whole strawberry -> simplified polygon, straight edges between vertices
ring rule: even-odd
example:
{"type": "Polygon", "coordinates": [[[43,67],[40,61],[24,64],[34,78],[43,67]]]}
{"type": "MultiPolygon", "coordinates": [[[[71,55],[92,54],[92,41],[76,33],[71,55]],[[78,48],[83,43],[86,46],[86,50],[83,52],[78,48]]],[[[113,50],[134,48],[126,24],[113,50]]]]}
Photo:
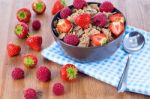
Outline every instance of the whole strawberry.
{"type": "Polygon", "coordinates": [[[83,13],[85,14],[82,14],[76,17],[75,19],[75,23],[82,28],[86,29],[87,27],[88,29],[90,22],[91,24],[91,18],[90,14],[89,14],[83,13]]]}
{"type": "Polygon", "coordinates": [[[14,80],[18,80],[24,78],[24,71],[20,68],[14,68],[11,75],[14,80]]]}
{"type": "Polygon", "coordinates": [[[42,41],[42,37],[40,36],[35,35],[28,37],[26,40],[26,44],[31,48],[36,51],[40,51],[41,49],[42,41]]]}
{"type": "Polygon", "coordinates": [[[53,6],[52,9],[51,13],[54,15],[62,9],[65,7],[63,6],[66,6],[65,0],[56,0],[56,1],[53,6]]]}
{"type": "Polygon", "coordinates": [[[32,7],[33,11],[37,14],[39,14],[39,15],[44,13],[46,9],[46,6],[43,0],[36,0],[32,3],[32,7]]]}
{"type": "Polygon", "coordinates": [[[57,96],[62,95],[64,92],[64,86],[60,83],[55,83],[53,86],[53,93],[57,96]]]}
{"type": "Polygon", "coordinates": [[[23,39],[27,37],[29,30],[29,28],[27,24],[23,23],[18,23],[15,27],[15,33],[18,38],[23,39]]]}
{"type": "Polygon", "coordinates": [[[36,66],[38,61],[37,57],[32,54],[26,54],[23,58],[23,63],[26,67],[31,68],[32,68],[36,66]]]}
{"type": "Polygon", "coordinates": [[[51,78],[51,73],[49,69],[45,66],[40,66],[37,70],[36,75],[38,80],[43,81],[41,82],[46,82],[50,80],[51,78]]]}
{"type": "Polygon", "coordinates": [[[71,81],[76,79],[78,71],[76,67],[74,66],[76,65],[71,64],[67,64],[65,65],[61,68],[60,73],[62,79],[67,81],[71,81]]]}
{"type": "Polygon", "coordinates": [[[37,99],[37,93],[35,89],[29,88],[24,91],[24,95],[25,99],[37,99]]]}
{"type": "Polygon", "coordinates": [[[21,50],[21,47],[20,46],[13,43],[9,43],[7,46],[7,51],[9,56],[11,57],[15,56],[19,54],[21,50]]]}
{"type": "Polygon", "coordinates": [[[29,9],[25,8],[22,8],[18,10],[16,14],[17,19],[19,19],[17,20],[21,22],[28,23],[29,22],[31,17],[31,13],[29,9]]]}

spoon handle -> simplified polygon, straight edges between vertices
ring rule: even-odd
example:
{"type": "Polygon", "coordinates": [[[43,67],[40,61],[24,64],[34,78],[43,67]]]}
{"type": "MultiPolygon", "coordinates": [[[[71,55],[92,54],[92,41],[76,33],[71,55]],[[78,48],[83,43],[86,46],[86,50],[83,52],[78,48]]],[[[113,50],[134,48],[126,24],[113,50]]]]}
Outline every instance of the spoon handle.
{"type": "Polygon", "coordinates": [[[128,57],[127,62],[122,75],[121,76],[119,83],[117,88],[118,92],[124,92],[126,90],[127,84],[127,79],[129,67],[130,62],[131,54],[128,54],[128,57]]]}

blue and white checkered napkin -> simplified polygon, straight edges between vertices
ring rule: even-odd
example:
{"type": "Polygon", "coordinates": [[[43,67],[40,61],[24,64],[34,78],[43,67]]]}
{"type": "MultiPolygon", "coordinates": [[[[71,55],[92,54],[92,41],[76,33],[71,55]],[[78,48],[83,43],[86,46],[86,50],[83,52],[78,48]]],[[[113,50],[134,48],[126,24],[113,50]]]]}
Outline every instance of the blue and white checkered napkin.
{"type": "MultiPolygon", "coordinates": [[[[127,61],[127,55],[122,48],[118,49],[115,54],[108,58],[102,61],[91,62],[87,63],[79,63],[73,60],[66,55],[57,43],[53,43],[51,46],[42,51],[42,55],[47,59],[62,65],[68,63],[75,64],[79,70],[80,71],[90,76],[107,83],[116,87],[117,86],[121,76],[123,72],[123,70],[127,61]]],[[[150,95],[150,33],[144,31],[134,27],[128,26],[127,27],[125,33],[128,33],[132,31],[138,31],[142,33],[145,37],[146,41],[146,43],[143,49],[138,52],[134,53],[131,59],[130,65],[129,67],[129,71],[127,85],[127,90],[133,92],[139,93],[147,95],[150,95]]]]}

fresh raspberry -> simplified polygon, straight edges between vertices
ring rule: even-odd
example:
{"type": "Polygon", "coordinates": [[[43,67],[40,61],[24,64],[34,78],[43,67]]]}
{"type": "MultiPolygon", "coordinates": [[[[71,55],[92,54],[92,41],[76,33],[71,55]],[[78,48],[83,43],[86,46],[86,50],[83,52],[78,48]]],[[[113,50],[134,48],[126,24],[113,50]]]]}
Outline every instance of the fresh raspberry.
{"type": "Polygon", "coordinates": [[[40,66],[37,71],[37,79],[41,81],[46,82],[50,80],[51,78],[51,73],[49,69],[45,66],[40,66]]]}
{"type": "Polygon", "coordinates": [[[112,12],[114,9],[114,7],[112,3],[108,1],[106,1],[102,3],[99,8],[102,13],[103,11],[106,12],[112,12]]]}
{"type": "Polygon", "coordinates": [[[69,34],[64,37],[64,42],[68,44],[76,46],[79,42],[79,39],[77,35],[69,34]]]}
{"type": "Polygon", "coordinates": [[[53,93],[57,96],[62,95],[64,92],[64,86],[60,83],[55,83],[53,86],[53,93]]]}
{"type": "Polygon", "coordinates": [[[25,99],[37,99],[37,94],[36,90],[32,89],[33,88],[29,88],[24,91],[24,95],[25,99]]]}
{"type": "Polygon", "coordinates": [[[74,0],[73,5],[76,9],[81,9],[86,6],[87,6],[87,2],[84,0],[74,0]]]}
{"type": "Polygon", "coordinates": [[[102,13],[100,13],[96,14],[93,18],[93,21],[94,25],[98,26],[103,27],[106,25],[107,21],[107,16],[106,15],[102,13]]]}
{"type": "Polygon", "coordinates": [[[41,28],[41,24],[39,20],[34,20],[32,23],[32,28],[35,30],[39,30],[41,28]]]}
{"type": "Polygon", "coordinates": [[[11,75],[14,80],[16,80],[24,78],[24,71],[22,69],[18,68],[14,68],[11,75]]]}
{"type": "Polygon", "coordinates": [[[66,18],[71,15],[72,12],[70,8],[68,7],[63,8],[60,12],[60,17],[64,19],[65,18],[66,18]]]}

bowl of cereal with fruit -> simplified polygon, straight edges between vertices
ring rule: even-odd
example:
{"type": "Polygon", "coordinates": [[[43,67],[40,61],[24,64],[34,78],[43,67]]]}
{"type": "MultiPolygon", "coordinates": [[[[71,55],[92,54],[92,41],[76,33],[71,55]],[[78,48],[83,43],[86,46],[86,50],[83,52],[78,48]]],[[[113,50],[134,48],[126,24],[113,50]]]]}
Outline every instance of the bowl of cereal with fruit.
{"type": "Polygon", "coordinates": [[[52,33],[56,42],[60,45],[63,51],[68,55],[74,59],[78,61],[82,61],[86,60],[87,61],[91,61],[102,60],[114,54],[120,46],[122,41],[123,37],[122,37],[125,30],[126,24],[126,20],[123,14],[117,9],[114,6],[111,2],[107,1],[101,3],[95,2],[87,2],[84,0],[74,0],[73,5],[65,7],[58,12],[53,18],[51,23],[51,27],[52,33]]]}

